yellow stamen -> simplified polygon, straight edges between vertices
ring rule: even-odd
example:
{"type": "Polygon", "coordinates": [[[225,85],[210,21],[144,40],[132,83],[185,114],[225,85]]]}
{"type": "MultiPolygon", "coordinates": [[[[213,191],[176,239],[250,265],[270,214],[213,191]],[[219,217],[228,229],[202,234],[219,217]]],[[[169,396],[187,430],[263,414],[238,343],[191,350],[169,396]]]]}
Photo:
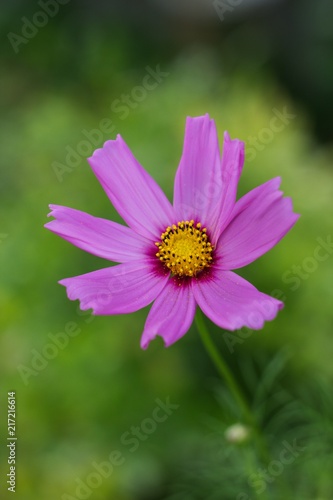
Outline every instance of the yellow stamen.
{"type": "Polygon", "coordinates": [[[212,255],[214,248],[208,239],[206,228],[202,228],[202,225],[199,221],[196,225],[192,219],[191,221],[182,221],[167,227],[164,233],[162,233],[160,241],[155,243],[158,248],[156,256],[168,269],[172,269],[172,275],[187,276],[193,277],[206,268],[210,267],[213,259],[212,255]]]}

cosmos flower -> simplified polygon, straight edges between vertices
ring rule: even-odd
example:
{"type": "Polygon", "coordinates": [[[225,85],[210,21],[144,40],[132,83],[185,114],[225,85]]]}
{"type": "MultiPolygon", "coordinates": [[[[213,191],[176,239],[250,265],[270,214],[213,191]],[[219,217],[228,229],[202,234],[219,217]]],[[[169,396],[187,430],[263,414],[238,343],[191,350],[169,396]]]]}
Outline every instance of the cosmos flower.
{"type": "Polygon", "coordinates": [[[260,330],[266,320],[272,320],[283,306],[282,302],[259,291],[250,283],[232,271],[249,264],[276,245],[295,223],[299,216],[293,212],[291,199],[284,197],[279,188],[281,178],[275,178],[257,187],[236,202],[237,186],[244,162],[244,144],[238,139],[231,140],[225,132],[222,158],[220,152],[215,122],[207,115],[187,119],[182,157],[175,178],[173,206],[168,200],[162,190],[138,162],[119,134],[116,140],[109,140],[87,160],[110,200],[128,226],[92,216],[74,209],[50,204],[52,221],[45,224],[47,228],[83,250],[119,264],[82,275],[61,280],[71,300],[79,299],[81,310],[92,309],[95,315],[114,315],[134,312],[153,302],[142,333],[141,347],[145,348],[159,334],[167,347],[180,339],[190,328],[197,305],[216,325],[228,330],[235,330],[244,326],[260,330]]]}

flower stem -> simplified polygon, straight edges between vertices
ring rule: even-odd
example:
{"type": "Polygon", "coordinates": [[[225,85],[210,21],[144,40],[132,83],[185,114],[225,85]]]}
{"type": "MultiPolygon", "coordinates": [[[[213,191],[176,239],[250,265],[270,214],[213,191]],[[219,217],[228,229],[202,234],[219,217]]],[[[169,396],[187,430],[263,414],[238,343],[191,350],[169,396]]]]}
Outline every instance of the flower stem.
{"type": "Polygon", "coordinates": [[[253,416],[246,400],[233,375],[231,371],[221,356],[212,340],[204,321],[202,312],[198,310],[195,318],[197,327],[203,343],[207,352],[212,360],[217,370],[228,386],[238,404],[245,419],[248,423],[253,425],[253,416]]]}
{"type": "Polygon", "coordinates": [[[250,407],[242,391],[228,366],[221,356],[212,340],[204,321],[203,315],[201,311],[197,310],[195,321],[196,321],[196,325],[206,350],[214,364],[217,370],[226,383],[238,404],[244,419],[254,432],[258,446],[260,450],[263,460],[267,462],[268,456],[267,449],[259,428],[258,423],[252,412],[250,407]]]}

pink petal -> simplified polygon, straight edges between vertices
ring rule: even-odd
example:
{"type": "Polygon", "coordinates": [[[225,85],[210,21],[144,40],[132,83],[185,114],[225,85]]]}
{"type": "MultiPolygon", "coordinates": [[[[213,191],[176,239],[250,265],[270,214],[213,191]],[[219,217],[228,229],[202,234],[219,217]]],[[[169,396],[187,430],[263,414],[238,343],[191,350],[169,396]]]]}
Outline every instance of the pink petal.
{"type": "Polygon", "coordinates": [[[139,164],[119,134],[116,140],[107,141],[102,148],[95,151],[92,157],[88,159],[89,163],[112,203],[121,216],[130,227],[138,233],[145,237],[156,240],[165,229],[175,221],[173,208],[161,189],[145,170],[139,164]]]}
{"type": "Polygon", "coordinates": [[[255,330],[263,327],[265,320],[270,320],[274,319],[279,309],[283,308],[283,303],[278,300],[258,291],[254,286],[236,274],[230,271],[225,271],[215,265],[213,273],[205,279],[193,281],[193,292],[197,303],[208,318],[222,328],[229,330],[235,330],[245,326],[255,330]]]}
{"type": "Polygon", "coordinates": [[[100,257],[117,262],[126,262],[140,259],[149,252],[152,243],[129,228],[105,219],[94,217],[81,211],[65,207],[54,205],[50,205],[51,211],[49,215],[55,218],[44,226],[71,243],[82,249],[100,257]]]}
{"type": "Polygon", "coordinates": [[[217,229],[215,235],[215,240],[219,237],[230,218],[236,202],[237,189],[244,162],[244,143],[237,139],[231,140],[229,134],[225,131],[222,159],[222,189],[220,194],[221,198],[221,204],[219,213],[219,217],[217,221],[217,229]]]}
{"type": "Polygon", "coordinates": [[[61,280],[59,283],[66,286],[68,298],[72,300],[80,299],[80,307],[82,310],[93,309],[93,313],[99,315],[111,315],[134,312],[150,304],[164,288],[169,276],[159,273],[150,260],[139,262],[129,262],[75,277],[61,280]]]}
{"type": "Polygon", "coordinates": [[[193,219],[197,222],[200,222],[212,231],[215,226],[220,212],[222,180],[221,167],[221,159],[215,122],[207,114],[204,116],[193,118],[188,117],[186,123],[184,143],[183,151],[180,163],[175,177],[174,196],[174,205],[177,217],[177,220],[189,220],[193,219]]]}
{"type": "Polygon", "coordinates": [[[236,204],[231,216],[231,220],[219,239],[216,254],[219,258],[219,264],[224,270],[236,269],[249,264],[275,246],[291,228],[299,218],[298,214],[293,213],[291,198],[283,198],[283,193],[278,190],[281,180],[280,178],[275,178],[257,187],[240,199],[236,204]]]}
{"type": "Polygon", "coordinates": [[[165,287],[155,301],[151,309],[147,318],[143,334],[141,340],[141,348],[146,349],[151,341],[159,334],[164,340],[165,346],[168,347],[186,334],[192,323],[194,317],[196,306],[191,287],[186,284],[178,286],[171,278],[165,287]]]}

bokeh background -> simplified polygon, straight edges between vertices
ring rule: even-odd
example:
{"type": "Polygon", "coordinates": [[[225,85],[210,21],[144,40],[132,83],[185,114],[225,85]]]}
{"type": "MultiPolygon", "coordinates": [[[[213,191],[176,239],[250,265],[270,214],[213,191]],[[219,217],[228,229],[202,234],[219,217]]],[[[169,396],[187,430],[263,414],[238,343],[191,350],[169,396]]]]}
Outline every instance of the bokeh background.
{"type": "Polygon", "coordinates": [[[1,1],[1,94],[0,267],[1,335],[0,498],[12,498],[7,489],[7,392],[15,389],[17,402],[17,499],[44,500],[89,498],[98,500],[269,499],[329,500],[333,498],[333,394],[333,307],[332,190],[333,88],[333,8],[330,0],[214,0],[1,1]],[[180,342],[165,350],[161,339],[156,339],[144,353],[138,346],[147,310],[119,317],[94,317],[79,310],[78,303],[69,301],[58,280],[104,267],[107,263],[78,249],[45,230],[49,202],[69,206],[107,219],[120,220],[85,160],[97,146],[121,133],[142,165],[154,176],[171,199],[175,172],[181,155],[185,118],[208,113],[216,120],[221,139],[225,130],[247,143],[247,157],[238,195],[275,176],[282,175],[282,190],[293,198],[295,210],[303,215],[293,230],[273,250],[239,273],[263,291],[283,298],[286,308],[259,333],[242,331],[227,335],[206,320],[212,335],[247,396],[263,430],[272,461],[264,466],[251,438],[231,438],[230,427],[241,420],[238,411],[202,347],[195,325],[180,342]],[[148,422],[159,403],[169,401],[174,405],[163,423],[148,422]],[[160,71],[155,89],[141,89],[148,71],[160,71]],[[127,442],[136,426],[147,430],[135,441],[127,442]],[[289,463],[281,462],[281,452],[290,446],[289,463]],[[104,464],[116,449],[114,470],[104,464]],[[272,130],[273,117],[279,116],[280,131],[272,130]]]}

